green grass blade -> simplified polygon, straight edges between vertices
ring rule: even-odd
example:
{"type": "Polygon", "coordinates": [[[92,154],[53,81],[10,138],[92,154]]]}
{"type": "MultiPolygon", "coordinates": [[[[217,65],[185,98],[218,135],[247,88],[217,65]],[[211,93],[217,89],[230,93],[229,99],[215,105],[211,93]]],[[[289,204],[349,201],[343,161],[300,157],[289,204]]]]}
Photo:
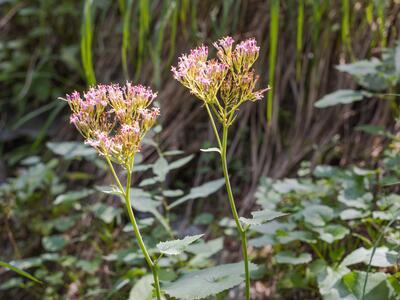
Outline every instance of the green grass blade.
{"type": "Polygon", "coordinates": [[[385,48],[386,46],[386,40],[385,21],[385,0],[378,0],[377,9],[377,17],[378,15],[377,21],[380,35],[381,47],[381,48],[385,48]]]}
{"type": "Polygon", "coordinates": [[[174,0],[173,2],[175,7],[173,12],[172,14],[171,21],[170,44],[167,63],[169,65],[170,65],[175,54],[176,43],[176,39],[178,24],[178,17],[179,12],[177,6],[177,0],[174,0]]]}
{"type": "Polygon", "coordinates": [[[83,14],[83,20],[81,28],[81,55],[84,71],[88,85],[94,85],[96,82],[92,59],[92,39],[93,35],[92,22],[91,18],[92,16],[92,0],[85,0],[83,14]]]}
{"type": "Polygon", "coordinates": [[[270,30],[270,35],[269,64],[269,84],[272,90],[268,93],[267,104],[267,121],[269,125],[272,119],[273,107],[274,81],[275,73],[276,57],[278,41],[279,23],[279,8],[280,0],[271,0],[271,7],[270,30]]]}
{"type": "Polygon", "coordinates": [[[130,48],[130,28],[131,20],[132,8],[133,0],[127,0],[125,5],[123,7],[123,34],[121,50],[122,65],[125,78],[129,80],[129,73],[127,60],[128,52],[130,48]]]}
{"type": "Polygon", "coordinates": [[[197,13],[197,7],[198,3],[197,0],[192,0],[191,3],[192,4],[191,9],[191,32],[192,36],[196,37],[198,34],[198,30],[197,13]]]}
{"type": "Polygon", "coordinates": [[[351,51],[350,38],[350,0],[342,0],[342,13],[341,32],[341,36],[342,42],[346,50],[351,51]]]}
{"type": "Polygon", "coordinates": [[[156,46],[152,48],[150,52],[152,56],[154,72],[154,78],[153,80],[155,84],[157,89],[161,89],[161,83],[162,61],[162,57],[161,59],[164,37],[164,33],[169,20],[173,12],[177,11],[177,5],[176,1],[164,5],[163,14],[161,19],[157,25],[157,37],[156,46]]]}
{"type": "Polygon", "coordinates": [[[16,273],[36,283],[40,284],[44,283],[30,274],[8,263],[1,261],[0,262],[0,266],[15,272],[16,273]]]}
{"type": "Polygon", "coordinates": [[[302,57],[303,39],[304,15],[304,0],[299,0],[298,3],[297,27],[296,44],[296,76],[297,80],[299,80],[301,75],[301,65],[302,61],[301,60],[302,57]]]}
{"type": "Polygon", "coordinates": [[[386,231],[393,223],[397,221],[397,220],[400,215],[400,211],[398,211],[398,212],[394,214],[394,216],[390,222],[389,222],[381,232],[374,244],[374,246],[371,255],[368,265],[366,274],[363,286],[363,288],[361,300],[364,300],[367,284],[368,278],[368,276],[371,270],[371,266],[372,260],[375,254],[376,250],[386,231]]]}
{"type": "Polygon", "coordinates": [[[135,80],[139,79],[142,66],[143,56],[144,51],[145,47],[145,43],[148,31],[150,24],[150,13],[149,0],[140,0],[139,3],[139,40],[137,58],[137,65],[136,69],[135,80]]]}

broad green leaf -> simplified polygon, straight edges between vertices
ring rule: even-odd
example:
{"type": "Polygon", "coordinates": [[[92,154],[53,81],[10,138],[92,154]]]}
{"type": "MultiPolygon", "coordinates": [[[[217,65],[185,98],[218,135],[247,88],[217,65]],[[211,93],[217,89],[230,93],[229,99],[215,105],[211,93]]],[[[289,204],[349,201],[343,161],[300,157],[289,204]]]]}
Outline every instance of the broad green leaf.
{"type": "Polygon", "coordinates": [[[116,218],[120,217],[122,213],[122,209],[117,207],[115,207],[101,203],[97,203],[91,207],[91,211],[95,214],[95,216],[107,224],[109,224],[113,222],[116,218]]]}
{"type": "Polygon", "coordinates": [[[200,149],[200,151],[205,152],[219,152],[217,153],[221,154],[221,152],[219,148],[213,147],[215,148],[200,149]]]}
{"type": "Polygon", "coordinates": [[[52,152],[58,155],[62,156],[66,159],[71,159],[79,157],[82,157],[95,156],[97,153],[95,149],[86,145],[81,142],[48,142],[46,145],[52,152]]]}
{"type": "Polygon", "coordinates": [[[346,206],[354,208],[362,209],[366,210],[369,206],[369,202],[370,204],[373,198],[373,197],[372,193],[365,193],[354,188],[347,188],[347,189],[340,191],[339,195],[338,196],[338,201],[344,203],[346,206]]]}
{"type": "Polygon", "coordinates": [[[159,157],[153,166],[153,172],[160,180],[161,181],[165,180],[165,178],[169,171],[169,165],[167,161],[164,157],[159,157]]]}
{"type": "Polygon", "coordinates": [[[24,277],[28,278],[28,279],[37,283],[42,284],[42,282],[38,279],[30,274],[8,263],[1,261],[0,262],[0,266],[15,272],[16,273],[24,277]]]}
{"type": "Polygon", "coordinates": [[[336,67],[339,71],[348,73],[354,76],[363,76],[368,74],[372,74],[377,72],[377,68],[381,63],[380,59],[374,58],[370,60],[362,60],[349,64],[345,64],[337,65],[336,67]]]}
{"type": "Polygon", "coordinates": [[[369,134],[374,135],[378,135],[385,136],[391,138],[395,137],[390,132],[386,130],[384,126],[378,125],[366,124],[364,125],[360,125],[356,127],[356,130],[362,131],[369,134]]]}
{"type": "Polygon", "coordinates": [[[51,235],[53,236],[49,236],[43,237],[42,242],[42,244],[45,250],[53,252],[58,251],[62,249],[68,244],[68,240],[62,235],[51,235]]]}
{"type": "Polygon", "coordinates": [[[193,223],[196,225],[207,225],[211,224],[214,219],[214,215],[210,213],[202,213],[198,215],[197,215],[194,220],[193,223]]]}
{"type": "Polygon", "coordinates": [[[288,215],[288,214],[280,212],[264,209],[264,210],[253,212],[251,213],[253,218],[251,219],[241,217],[240,220],[243,224],[250,226],[254,226],[261,225],[268,222],[280,217],[288,215]]]}
{"type": "Polygon", "coordinates": [[[271,235],[264,235],[259,237],[251,239],[248,242],[248,244],[253,247],[264,247],[270,245],[275,245],[276,243],[276,242],[271,235]]]}
{"type": "MultiPolygon", "coordinates": [[[[374,255],[371,262],[371,266],[385,268],[397,265],[397,257],[400,254],[394,251],[389,251],[389,249],[385,247],[376,248],[374,255]]],[[[348,266],[361,263],[368,265],[372,254],[373,249],[366,249],[362,247],[355,250],[347,256],[344,259],[341,264],[343,266],[348,266]]]]}
{"type": "MultiPolygon", "coordinates": [[[[390,284],[387,280],[387,274],[380,272],[376,273],[371,273],[368,275],[368,279],[365,292],[364,300],[387,299],[396,299],[395,292],[390,284]]],[[[342,280],[343,284],[347,287],[348,291],[352,293],[355,297],[355,299],[362,299],[363,289],[366,273],[354,271],[347,274],[343,276],[342,280]]]]}
{"type": "Polygon", "coordinates": [[[94,191],[89,189],[84,189],[80,191],[71,191],[64,194],[58,195],[54,201],[54,205],[66,204],[70,204],[75,202],[78,200],[85,198],[94,193],[94,191]]]}
{"type": "Polygon", "coordinates": [[[314,228],[312,229],[318,233],[319,233],[319,238],[324,241],[328,243],[332,243],[337,240],[343,239],[350,232],[349,229],[341,225],[337,224],[331,224],[321,228],[314,228]]]}
{"type": "Polygon", "coordinates": [[[189,200],[200,198],[204,198],[214,193],[221,188],[224,184],[225,180],[222,178],[220,179],[211,181],[199,186],[192,188],[188,194],[172,203],[168,208],[171,209],[176,207],[189,200]]]}
{"type": "Polygon", "coordinates": [[[161,202],[152,200],[153,199],[146,197],[148,196],[139,196],[133,191],[131,194],[131,201],[132,207],[136,210],[143,212],[148,212],[152,214],[161,224],[168,232],[172,232],[172,231],[167,221],[159,212],[157,208],[161,205],[161,202]]]}
{"type": "Polygon", "coordinates": [[[305,222],[312,225],[313,226],[324,226],[328,221],[332,220],[334,216],[334,212],[332,208],[328,206],[316,204],[312,205],[309,205],[305,207],[301,213],[303,215],[304,219],[305,222]]]}
{"type": "Polygon", "coordinates": [[[309,192],[313,191],[313,186],[308,184],[304,184],[293,178],[287,178],[285,179],[276,181],[273,185],[273,189],[279,193],[284,194],[292,192],[309,192]]]}
{"type": "Polygon", "coordinates": [[[365,93],[359,91],[351,90],[339,90],[325,96],[319,100],[313,105],[318,108],[323,108],[333,106],[340,104],[349,104],[357,101],[361,101],[366,95],[365,93]]]}
{"type": "Polygon", "coordinates": [[[161,242],[157,244],[157,247],[161,253],[168,255],[178,255],[185,251],[185,250],[188,246],[196,241],[201,238],[204,234],[199,234],[201,235],[187,236],[182,239],[173,240],[171,241],[161,242]]]}
{"type": "MultiPolygon", "coordinates": [[[[169,283],[165,283],[161,286],[169,296],[184,300],[192,300],[205,298],[209,296],[218,294],[226,290],[238,285],[244,281],[244,271],[243,262],[221,265],[197,271],[186,273],[179,277],[176,281],[169,283]]],[[[249,265],[250,271],[256,270],[257,266],[251,263],[249,265]]]]}
{"type": "MultiPolygon", "coordinates": [[[[318,284],[320,293],[324,298],[325,299],[325,295],[329,294],[336,285],[336,288],[340,285],[342,277],[351,271],[347,267],[341,266],[335,269],[328,267],[322,272],[318,275],[318,284]]],[[[333,300],[335,298],[329,298],[333,300]]],[[[337,298],[340,299],[342,298],[337,298]]]]}
{"type": "Polygon", "coordinates": [[[223,246],[223,237],[215,239],[205,242],[205,241],[201,239],[198,243],[189,245],[186,249],[187,252],[197,255],[201,255],[204,256],[209,257],[213,255],[222,250],[223,246]]]}
{"type": "Polygon", "coordinates": [[[165,190],[162,192],[163,196],[168,197],[172,197],[170,198],[182,196],[185,193],[181,190],[165,190]]]}
{"type": "Polygon", "coordinates": [[[95,186],[95,189],[103,193],[108,194],[119,196],[121,196],[123,195],[119,188],[117,186],[113,185],[109,186],[95,186]]]}
{"type": "MultiPolygon", "coordinates": [[[[154,299],[152,295],[153,295],[153,286],[154,280],[152,275],[146,275],[139,279],[135,284],[130,291],[128,300],[150,300],[154,299]]],[[[166,298],[163,296],[161,296],[161,299],[163,300],[166,298]]]]}
{"type": "Polygon", "coordinates": [[[277,234],[276,239],[282,244],[286,244],[295,241],[300,241],[312,244],[312,243],[316,243],[316,241],[311,233],[306,231],[279,231],[277,234]]]}
{"type": "Polygon", "coordinates": [[[274,256],[278,264],[288,264],[295,265],[308,263],[312,260],[312,256],[308,253],[302,253],[298,256],[295,255],[297,254],[291,251],[283,251],[274,256]]]}
{"type": "Polygon", "coordinates": [[[360,210],[350,208],[350,209],[343,210],[340,214],[340,218],[343,220],[351,220],[364,218],[369,215],[369,212],[364,212],[360,210]]]}

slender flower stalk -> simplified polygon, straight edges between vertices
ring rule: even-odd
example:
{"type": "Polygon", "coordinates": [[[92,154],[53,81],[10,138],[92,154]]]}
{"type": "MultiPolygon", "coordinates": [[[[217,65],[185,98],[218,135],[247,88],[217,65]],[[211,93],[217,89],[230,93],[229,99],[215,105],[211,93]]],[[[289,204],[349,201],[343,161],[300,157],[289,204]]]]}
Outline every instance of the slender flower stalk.
{"type": "Polygon", "coordinates": [[[150,106],[157,94],[152,92],[150,88],[139,85],[135,86],[128,82],[123,86],[115,84],[109,85],[100,85],[91,88],[82,96],[77,92],[67,95],[66,99],[72,111],[70,122],[74,124],[78,130],[85,138],[85,142],[97,150],[100,155],[104,157],[115,180],[119,192],[125,203],[127,212],[140,248],[153,275],[155,292],[157,299],[161,300],[161,293],[158,275],[158,267],[157,260],[152,259],[143,241],[131,204],[131,185],[135,154],[140,151],[141,141],[149,129],[154,125],[160,109],[150,106]],[[127,170],[126,186],[122,184],[114,168],[113,163],[120,165],[127,170]]]}
{"type": "Polygon", "coordinates": [[[239,43],[234,46],[234,40],[230,37],[225,37],[213,44],[217,51],[217,59],[208,60],[208,48],[204,46],[191,50],[189,54],[182,55],[179,59],[178,66],[171,69],[175,79],[182,83],[193,94],[202,101],[207,111],[218,145],[228,198],[233,217],[241,240],[244,263],[246,290],[246,299],[250,300],[250,277],[246,230],[240,222],[230,182],[227,159],[228,137],[228,130],[235,120],[240,106],[247,101],[254,102],[263,98],[263,94],[270,88],[255,90],[258,77],[252,67],[259,55],[259,48],[255,39],[248,39],[239,43]],[[216,116],[222,127],[222,139],[213,117],[216,116]]]}

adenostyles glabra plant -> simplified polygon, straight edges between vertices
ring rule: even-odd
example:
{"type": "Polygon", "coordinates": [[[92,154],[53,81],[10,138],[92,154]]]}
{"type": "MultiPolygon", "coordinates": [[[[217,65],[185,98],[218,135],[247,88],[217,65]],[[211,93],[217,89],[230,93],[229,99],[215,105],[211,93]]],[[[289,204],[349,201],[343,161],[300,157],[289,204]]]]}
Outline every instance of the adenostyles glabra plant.
{"type": "Polygon", "coordinates": [[[230,37],[225,37],[213,44],[217,51],[217,59],[208,59],[208,48],[204,46],[191,50],[188,55],[184,54],[179,58],[178,67],[172,67],[174,78],[183,84],[193,94],[202,101],[208,113],[219,148],[217,150],[220,154],[222,167],[229,201],[233,216],[241,239],[244,262],[246,289],[246,299],[250,299],[250,278],[247,245],[246,228],[241,224],[234,200],[229,178],[227,162],[228,130],[236,118],[240,106],[247,101],[254,101],[262,99],[264,94],[269,88],[258,90],[254,89],[258,78],[252,67],[259,55],[259,48],[255,39],[247,39],[234,46],[234,40],[230,37]],[[214,120],[215,115],[221,125],[223,130],[221,138],[214,120]]]}
{"type": "Polygon", "coordinates": [[[150,128],[154,125],[159,113],[159,109],[151,105],[157,94],[153,93],[151,89],[140,85],[134,86],[129,82],[122,86],[116,84],[106,85],[100,85],[91,88],[81,96],[77,91],[67,96],[67,101],[72,111],[70,120],[85,138],[85,143],[95,148],[101,156],[105,158],[117,184],[120,195],[123,199],[138,242],[146,261],[153,273],[155,291],[157,299],[161,299],[161,294],[158,276],[158,269],[157,262],[150,257],[142,238],[132,209],[130,192],[133,167],[135,154],[140,151],[141,141],[150,128]],[[126,186],[123,186],[114,169],[113,163],[120,165],[127,170],[126,186]]]}

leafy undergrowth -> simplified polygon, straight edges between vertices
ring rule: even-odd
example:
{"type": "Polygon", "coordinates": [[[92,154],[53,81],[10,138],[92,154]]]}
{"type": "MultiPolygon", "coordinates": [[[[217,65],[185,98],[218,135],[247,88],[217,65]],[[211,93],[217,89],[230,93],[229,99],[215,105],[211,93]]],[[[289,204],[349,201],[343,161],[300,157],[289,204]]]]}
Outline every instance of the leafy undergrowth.
{"type": "MultiPolygon", "coordinates": [[[[398,149],[395,141],[386,151],[377,169],[366,170],[355,166],[345,169],[323,165],[311,169],[309,163],[303,163],[297,177],[277,180],[262,177],[256,194],[257,204],[262,208],[239,220],[247,230],[251,249],[252,299],[289,299],[295,297],[310,299],[363,299],[387,299],[398,299],[400,293],[399,250],[400,240],[399,225],[400,197],[397,193],[397,181],[400,174],[398,149]]],[[[22,161],[18,174],[0,186],[1,217],[4,222],[4,232],[1,236],[2,254],[0,260],[27,273],[16,273],[6,269],[1,270],[0,296],[16,299],[126,299],[152,299],[152,278],[137,244],[115,187],[94,185],[102,181],[95,174],[104,174],[104,164],[89,147],[75,142],[48,143],[49,152],[46,161],[37,157],[29,157],[22,161]],[[28,280],[31,274],[37,281],[28,280]]],[[[160,151],[156,143],[149,139],[146,143],[158,149],[158,158],[152,164],[145,164],[138,159],[135,177],[140,178],[132,192],[132,205],[139,219],[139,225],[152,257],[158,257],[159,272],[164,299],[201,299],[217,295],[222,299],[237,299],[243,296],[243,262],[239,262],[240,248],[233,237],[237,235],[234,220],[203,212],[194,216],[190,227],[182,226],[185,221],[177,208],[191,200],[213,201],[214,194],[224,185],[223,180],[217,179],[192,188],[171,189],[164,183],[168,174],[190,162],[194,156],[188,156],[179,151],[160,151]]]]}

